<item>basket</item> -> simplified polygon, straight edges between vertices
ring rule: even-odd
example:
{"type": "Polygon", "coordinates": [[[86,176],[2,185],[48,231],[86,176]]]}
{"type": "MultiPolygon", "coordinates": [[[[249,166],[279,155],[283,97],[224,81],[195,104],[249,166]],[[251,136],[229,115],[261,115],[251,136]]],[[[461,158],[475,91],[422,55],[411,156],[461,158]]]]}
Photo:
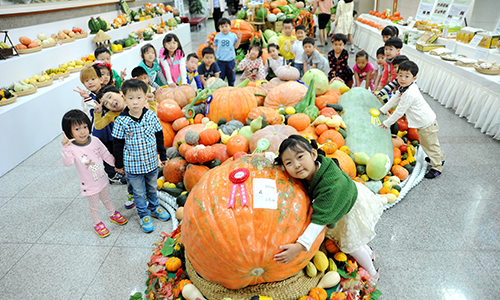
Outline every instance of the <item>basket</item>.
{"type": "Polygon", "coordinates": [[[51,77],[52,78],[44,82],[34,83],[33,85],[38,88],[49,86],[53,84],[53,78],[51,77]]]}
{"type": "Polygon", "coordinates": [[[42,50],[42,46],[37,46],[39,47],[24,49],[17,49],[17,52],[20,54],[28,54],[38,52],[42,50]]]}
{"type": "Polygon", "coordinates": [[[82,32],[81,34],[77,35],[76,34],[74,38],[76,39],[80,39],[88,37],[88,33],[86,32],[82,32]]]}
{"type": "Polygon", "coordinates": [[[84,67],[89,67],[93,66],[93,63],[95,62],[86,62],[84,65],[84,67]]]}
{"type": "Polygon", "coordinates": [[[123,50],[128,50],[132,48],[132,46],[128,46],[130,47],[124,47],[123,50]]]}
{"type": "Polygon", "coordinates": [[[76,67],[71,69],[67,69],[69,73],[74,73],[79,72],[85,67],[83,66],[79,66],[81,67],[76,67]]]}
{"type": "Polygon", "coordinates": [[[1,54],[0,56],[2,56],[6,58],[11,56],[15,53],[14,52],[13,48],[7,48],[5,49],[0,49],[0,54],[1,54]]]}
{"type": "Polygon", "coordinates": [[[462,55],[458,55],[457,57],[451,57],[441,56],[441,59],[448,61],[457,61],[457,58],[462,57],[466,57],[462,55]]]}
{"type": "Polygon", "coordinates": [[[482,74],[491,75],[496,75],[500,74],[500,69],[491,71],[493,70],[479,68],[475,66],[474,65],[475,70],[480,73],[482,74]]]}
{"type": "Polygon", "coordinates": [[[189,260],[186,252],[185,258],[186,270],[192,282],[208,300],[219,300],[224,298],[239,299],[249,299],[253,296],[258,295],[265,295],[275,300],[295,300],[304,295],[307,295],[312,288],[316,287],[320,280],[323,276],[324,272],[318,272],[318,275],[313,278],[306,276],[303,270],[300,271],[295,275],[285,280],[277,282],[260,284],[236,290],[231,290],[217,284],[212,283],[206,280],[197,274],[189,260]]]}
{"type": "Polygon", "coordinates": [[[73,38],[63,39],[57,39],[57,42],[65,43],[74,42],[75,40],[74,36],[73,38]]]}
{"type": "Polygon", "coordinates": [[[63,77],[68,77],[70,74],[70,72],[66,72],[64,73],[52,75],[50,76],[54,79],[57,79],[63,77]]]}
{"type": "Polygon", "coordinates": [[[19,97],[20,97],[33,94],[36,93],[37,89],[36,85],[33,89],[30,89],[25,91],[15,92],[15,94],[19,97]]]}
{"type": "Polygon", "coordinates": [[[18,97],[16,93],[13,92],[10,94],[14,95],[14,96],[6,100],[0,101],[0,106],[2,106],[7,105],[13,103],[17,100],[18,97]]]}
{"type": "Polygon", "coordinates": [[[53,42],[53,43],[46,44],[42,43],[42,48],[48,48],[56,46],[57,42],[53,42]]]}
{"type": "Polygon", "coordinates": [[[112,52],[116,54],[116,53],[120,53],[123,52],[123,48],[122,50],[112,52]]]}

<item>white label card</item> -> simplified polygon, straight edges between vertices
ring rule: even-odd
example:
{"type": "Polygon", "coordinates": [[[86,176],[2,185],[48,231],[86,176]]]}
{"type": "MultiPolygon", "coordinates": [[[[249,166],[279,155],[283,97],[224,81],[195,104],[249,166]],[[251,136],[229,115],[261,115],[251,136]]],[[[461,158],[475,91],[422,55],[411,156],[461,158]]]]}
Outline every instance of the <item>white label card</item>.
{"type": "Polygon", "coordinates": [[[277,190],[276,181],[272,179],[258,178],[253,178],[253,208],[274,209],[278,209],[278,195],[277,190]]]}
{"type": "Polygon", "coordinates": [[[452,53],[454,53],[456,48],[457,43],[456,40],[447,40],[446,48],[452,51],[452,53]]]}
{"type": "Polygon", "coordinates": [[[414,20],[409,23],[408,28],[412,29],[416,23],[416,20],[414,20]]]}
{"type": "Polygon", "coordinates": [[[487,60],[490,52],[489,49],[481,48],[482,47],[477,47],[474,54],[474,58],[477,59],[482,59],[487,60]]]}
{"type": "Polygon", "coordinates": [[[442,37],[444,38],[448,38],[449,30],[448,26],[447,28],[446,26],[444,29],[443,27],[442,37]]]}
{"type": "Polygon", "coordinates": [[[476,34],[473,38],[469,44],[470,46],[474,47],[474,48],[478,46],[481,41],[483,37],[476,34]]]}

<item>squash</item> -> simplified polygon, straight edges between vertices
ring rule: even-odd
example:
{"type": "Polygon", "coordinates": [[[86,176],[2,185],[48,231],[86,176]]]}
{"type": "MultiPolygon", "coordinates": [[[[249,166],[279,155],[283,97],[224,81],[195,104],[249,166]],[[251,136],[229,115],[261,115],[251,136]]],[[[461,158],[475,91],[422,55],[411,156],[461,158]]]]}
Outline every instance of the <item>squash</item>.
{"type": "Polygon", "coordinates": [[[186,285],[191,284],[193,283],[188,279],[184,279],[182,280],[178,283],[178,287],[181,292],[182,290],[186,285]]]}
{"type": "Polygon", "coordinates": [[[254,29],[252,25],[244,20],[231,20],[231,27],[230,31],[236,34],[240,32],[242,36],[241,38],[241,42],[245,42],[250,40],[250,39],[254,34],[254,29]]]}
{"type": "Polygon", "coordinates": [[[311,140],[313,139],[316,140],[318,139],[318,135],[316,134],[315,127],[312,125],[311,125],[306,128],[306,129],[299,131],[299,134],[306,138],[306,139],[311,140]]]}
{"type": "Polygon", "coordinates": [[[401,148],[399,147],[405,144],[405,143],[402,138],[394,134],[391,135],[392,138],[393,148],[401,148]]]}
{"type": "Polygon", "coordinates": [[[328,130],[330,128],[325,124],[320,124],[316,126],[315,131],[318,136],[319,136],[324,132],[328,130]]]}
{"type": "Polygon", "coordinates": [[[318,251],[315,255],[313,259],[313,262],[317,269],[321,272],[326,271],[329,265],[329,264],[327,256],[322,251],[318,251]]]}
{"type": "Polygon", "coordinates": [[[409,171],[404,167],[397,165],[396,165],[392,167],[391,172],[402,181],[404,181],[409,175],[409,171]]]}
{"type": "Polygon", "coordinates": [[[366,175],[373,180],[379,180],[383,178],[389,172],[392,162],[388,156],[384,153],[375,153],[369,160],[366,165],[366,175]]]}
{"type": "Polygon", "coordinates": [[[309,292],[309,297],[310,297],[315,300],[326,300],[327,297],[327,293],[325,289],[316,287],[316,288],[311,289],[310,294],[309,292]]]}
{"type": "Polygon", "coordinates": [[[173,145],[173,141],[175,137],[175,133],[173,129],[172,130],[172,126],[169,122],[165,122],[161,120],[160,119],[160,123],[162,127],[162,131],[164,140],[164,144],[165,148],[171,147],[173,145]]]}
{"type": "Polygon", "coordinates": [[[184,174],[188,163],[184,158],[180,157],[177,157],[170,159],[167,164],[163,169],[163,175],[165,179],[166,182],[168,182],[176,184],[183,181],[184,174]]]}
{"type": "Polygon", "coordinates": [[[343,146],[344,146],[345,142],[343,137],[342,136],[339,132],[335,130],[330,129],[322,133],[318,139],[318,143],[323,144],[327,142],[335,142],[339,148],[343,146]]]}
{"type": "Polygon", "coordinates": [[[228,87],[217,89],[212,95],[212,100],[209,106],[207,118],[217,123],[222,118],[229,120],[237,120],[244,124],[248,115],[251,110],[257,106],[256,99],[252,92],[244,88],[228,87]]]}
{"type": "Polygon", "coordinates": [[[178,151],[179,149],[179,155],[180,153],[181,157],[185,158],[186,154],[186,152],[190,149],[194,147],[184,142],[179,146],[178,151]]]}
{"type": "Polygon", "coordinates": [[[356,166],[354,162],[349,155],[348,156],[345,152],[338,150],[336,151],[335,151],[333,155],[327,155],[327,157],[334,158],[338,160],[341,169],[352,179],[356,177],[356,166]]]}
{"type": "Polygon", "coordinates": [[[209,128],[204,130],[200,132],[199,137],[199,143],[206,146],[215,144],[215,143],[219,142],[221,137],[219,132],[218,130],[213,128],[209,128]]]}
{"type": "Polygon", "coordinates": [[[344,300],[346,299],[346,295],[345,292],[334,292],[330,295],[330,299],[333,300],[344,300]]]}
{"type": "Polygon", "coordinates": [[[334,256],[334,260],[337,266],[340,268],[344,267],[347,260],[347,255],[346,257],[345,253],[338,251],[334,256]]]}
{"type": "Polygon", "coordinates": [[[178,131],[187,126],[190,125],[189,121],[188,119],[184,117],[181,117],[177,119],[172,123],[172,127],[174,131],[178,131]]]}
{"type": "Polygon", "coordinates": [[[186,132],[185,139],[186,143],[193,146],[198,144],[200,138],[198,133],[195,131],[190,130],[186,132]]]}
{"type": "Polygon", "coordinates": [[[340,98],[341,96],[340,91],[338,90],[331,90],[329,91],[328,91],[324,94],[316,97],[315,102],[315,104],[320,110],[328,106],[326,105],[328,104],[336,104],[340,98]]]}
{"type": "Polygon", "coordinates": [[[294,127],[297,131],[301,131],[306,129],[311,123],[309,116],[304,113],[297,113],[290,116],[287,121],[287,125],[294,127]]]}
{"type": "Polygon", "coordinates": [[[339,283],[341,279],[339,273],[335,271],[330,271],[326,273],[320,281],[317,286],[319,288],[326,289],[331,288],[335,286],[339,283]]]}
{"type": "MultiPolygon", "coordinates": [[[[274,109],[278,109],[278,107],[281,103],[284,107],[294,106],[300,102],[303,99],[307,92],[307,88],[306,86],[295,81],[291,81],[279,85],[271,89],[266,97],[264,102],[264,106],[273,108],[274,109]]],[[[273,78],[270,83],[274,80],[273,78]]]]}
{"type": "Polygon", "coordinates": [[[248,153],[249,149],[249,142],[247,138],[245,136],[241,135],[235,135],[229,139],[226,145],[227,147],[227,152],[229,156],[234,156],[237,152],[241,152],[248,153]]]}
{"type": "Polygon", "coordinates": [[[171,99],[165,99],[158,104],[157,110],[157,114],[160,120],[162,120],[166,122],[172,122],[183,116],[181,109],[177,102],[171,99]]]}
{"type": "Polygon", "coordinates": [[[316,276],[317,274],[317,269],[313,262],[308,262],[305,269],[307,275],[312,278],[316,276]]]}
{"type": "Polygon", "coordinates": [[[175,136],[173,141],[173,145],[177,146],[178,145],[180,141],[185,141],[185,136],[188,131],[194,131],[198,133],[198,134],[205,129],[205,125],[203,124],[193,124],[185,127],[178,131],[175,136]]]}
{"type": "Polygon", "coordinates": [[[32,40],[28,38],[23,36],[24,37],[20,37],[19,39],[20,43],[26,46],[30,45],[32,42],[32,40]]]}
{"type": "Polygon", "coordinates": [[[183,287],[182,291],[182,295],[185,299],[190,300],[206,300],[198,289],[192,284],[187,284],[183,287]]]}
{"type": "Polygon", "coordinates": [[[278,67],[276,71],[276,75],[280,80],[285,81],[294,81],[300,78],[300,73],[298,69],[289,64],[282,66],[278,67]]]}
{"type": "Polygon", "coordinates": [[[227,153],[227,147],[226,145],[221,143],[217,143],[217,144],[212,145],[212,147],[215,153],[215,159],[219,160],[222,164],[223,163],[230,157],[227,153]]]}
{"type": "MultiPolygon", "coordinates": [[[[320,115],[323,116],[331,118],[331,117],[335,116],[339,116],[339,115],[336,110],[330,107],[325,107],[320,110],[320,115]]],[[[336,127],[338,126],[334,126],[332,127],[336,127]]]]}
{"type": "Polygon", "coordinates": [[[172,159],[176,157],[180,157],[180,155],[178,149],[175,147],[169,147],[168,149],[167,147],[166,154],[168,159],[172,159]]]}
{"type": "Polygon", "coordinates": [[[325,243],[325,247],[328,252],[331,253],[335,253],[339,251],[340,250],[338,246],[336,245],[334,241],[330,239],[326,239],[325,243]]]}
{"type": "Polygon", "coordinates": [[[264,89],[260,86],[252,87],[254,86],[247,86],[246,89],[253,93],[256,99],[258,108],[259,107],[262,107],[263,105],[268,92],[267,89],[264,89]]]}
{"type": "MultiPolygon", "coordinates": [[[[377,153],[384,153],[389,157],[391,165],[393,160],[393,145],[389,130],[385,130],[376,125],[371,124],[371,118],[370,109],[380,109],[382,103],[369,91],[360,87],[352,88],[348,93],[344,93],[339,100],[339,104],[343,107],[344,111],[342,119],[347,126],[346,130],[347,134],[345,141],[345,145],[347,145],[352,153],[361,152],[367,153],[371,157],[377,153]]],[[[384,114],[379,116],[381,122],[387,118],[384,114]]]]}
{"type": "Polygon", "coordinates": [[[219,126],[219,129],[222,130],[223,133],[227,135],[231,135],[235,130],[237,130],[241,129],[244,125],[243,123],[237,120],[232,120],[228,122],[219,126]]]}
{"type": "Polygon", "coordinates": [[[268,126],[255,132],[252,136],[250,140],[250,152],[254,152],[257,147],[258,141],[263,138],[267,139],[270,143],[269,147],[266,151],[275,153],[278,152],[279,147],[282,141],[289,137],[290,135],[294,134],[298,134],[297,130],[291,126],[285,125],[271,125],[273,126],[268,126]]]}
{"type": "Polygon", "coordinates": [[[316,95],[319,96],[324,94],[329,89],[328,87],[329,83],[327,75],[322,70],[318,69],[310,69],[302,76],[302,80],[306,85],[310,85],[311,82],[314,77],[314,87],[316,91],[316,95]]]}
{"type": "Polygon", "coordinates": [[[259,117],[262,117],[262,128],[269,125],[276,125],[281,124],[282,120],[281,116],[276,110],[269,107],[265,107],[259,106],[260,107],[253,108],[249,113],[247,117],[247,124],[256,119],[259,117]]]}
{"type": "Polygon", "coordinates": [[[166,99],[171,99],[178,103],[181,108],[188,105],[196,96],[196,91],[190,86],[178,86],[173,88],[169,87],[162,88],[162,89],[156,92],[156,99],[159,104],[166,99]]]}
{"type": "Polygon", "coordinates": [[[196,114],[193,120],[194,122],[194,124],[202,124],[202,120],[206,117],[201,113],[197,113],[199,114],[196,114]]]}
{"type": "Polygon", "coordinates": [[[166,269],[171,272],[176,272],[182,266],[182,262],[179,258],[175,257],[171,257],[166,261],[165,265],[166,269]]]}
{"type": "Polygon", "coordinates": [[[186,168],[183,179],[183,182],[187,191],[191,191],[192,189],[198,182],[203,175],[210,170],[207,166],[201,165],[197,165],[189,164],[186,168]]]}
{"type": "Polygon", "coordinates": [[[280,167],[274,165],[263,156],[246,155],[236,160],[230,160],[218,167],[207,172],[192,189],[185,204],[182,238],[187,256],[197,273],[208,281],[216,282],[220,285],[230,289],[237,289],[266,282],[276,282],[289,278],[302,270],[319,248],[324,238],[324,233],[321,233],[313,243],[309,251],[301,251],[293,260],[286,264],[279,263],[274,260],[275,251],[268,251],[298,239],[310,222],[310,201],[307,196],[307,191],[299,181],[291,177],[280,167]],[[271,179],[276,182],[277,193],[278,209],[254,209],[253,186],[254,178],[271,179]],[[248,206],[242,207],[238,191],[236,196],[235,207],[228,209],[228,202],[233,184],[229,179],[229,174],[237,168],[246,168],[251,174],[245,182],[247,194],[248,206]],[[243,228],[252,228],[252,230],[243,230],[243,228]],[[267,232],[274,232],[271,237],[267,232]],[[232,241],[239,241],[235,245],[232,241]]]}

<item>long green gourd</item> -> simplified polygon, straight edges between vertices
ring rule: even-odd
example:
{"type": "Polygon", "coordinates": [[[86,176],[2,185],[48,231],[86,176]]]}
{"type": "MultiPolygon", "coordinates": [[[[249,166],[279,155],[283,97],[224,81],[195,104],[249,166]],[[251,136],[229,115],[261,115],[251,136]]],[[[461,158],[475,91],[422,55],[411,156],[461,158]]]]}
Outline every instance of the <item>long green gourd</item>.
{"type": "MultiPolygon", "coordinates": [[[[392,164],[393,158],[392,140],[390,130],[385,130],[379,127],[376,121],[372,125],[372,116],[369,110],[374,108],[379,110],[382,105],[378,99],[369,91],[360,87],[356,87],[345,93],[341,97],[338,102],[344,109],[342,118],[347,127],[347,136],[344,144],[350,148],[351,153],[364,152],[370,157],[377,153],[384,153],[388,155],[392,164]]],[[[386,119],[385,115],[380,114],[379,118],[381,123],[386,119]]]]}

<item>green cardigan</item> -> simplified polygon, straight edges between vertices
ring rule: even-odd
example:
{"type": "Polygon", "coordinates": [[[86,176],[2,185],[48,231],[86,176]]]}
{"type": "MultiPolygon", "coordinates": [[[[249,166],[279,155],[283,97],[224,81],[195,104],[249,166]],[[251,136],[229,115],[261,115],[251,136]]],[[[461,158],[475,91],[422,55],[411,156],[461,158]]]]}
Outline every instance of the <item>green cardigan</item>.
{"type": "Polygon", "coordinates": [[[314,176],[310,185],[306,184],[308,191],[308,195],[312,202],[313,210],[311,222],[318,225],[334,225],[345,215],[349,212],[355,203],[358,195],[357,188],[353,180],[335,164],[333,160],[322,155],[319,155],[318,160],[321,164],[319,169],[314,176]]]}

